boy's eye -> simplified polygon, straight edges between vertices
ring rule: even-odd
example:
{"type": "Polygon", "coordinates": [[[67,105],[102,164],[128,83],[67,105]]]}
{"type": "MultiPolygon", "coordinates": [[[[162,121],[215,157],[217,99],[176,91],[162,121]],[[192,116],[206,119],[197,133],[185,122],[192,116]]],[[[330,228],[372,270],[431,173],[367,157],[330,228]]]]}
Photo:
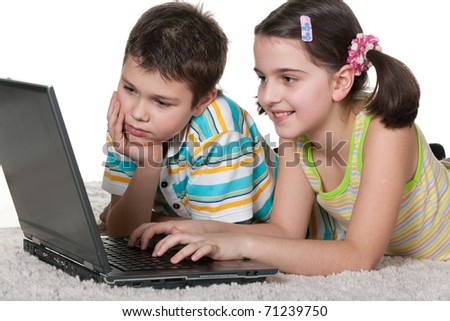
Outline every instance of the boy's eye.
{"type": "Polygon", "coordinates": [[[124,85],[124,89],[128,92],[131,93],[135,93],[135,89],[129,86],[124,85]]]}
{"type": "Polygon", "coordinates": [[[155,103],[161,107],[165,108],[170,106],[170,104],[164,101],[160,100],[156,100],[155,102],[157,102],[155,103]]]}
{"type": "Polygon", "coordinates": [[[256,76],[258,77],[258,78],[261,82],[265,82],[266,81],[266,77],[261,75],[256,76]]]}

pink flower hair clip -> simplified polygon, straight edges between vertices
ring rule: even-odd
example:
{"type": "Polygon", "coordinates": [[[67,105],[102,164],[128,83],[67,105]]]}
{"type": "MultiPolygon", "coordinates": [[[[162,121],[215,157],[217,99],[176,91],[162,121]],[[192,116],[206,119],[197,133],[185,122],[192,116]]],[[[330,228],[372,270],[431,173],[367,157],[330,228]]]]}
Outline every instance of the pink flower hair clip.
{"type": "Polygon", "coordinates": [[[381,51],[381,48],[378,43],[379,39],[372,35],[365,35],[362,33],[357,34],[355,39],[352,40],[351,46],[349,46],[348,51],[347,63],[353,67],[355,71],[355,75],[358,76],[363,72],[369,69],[371,65],[366,56],[367,52],[370,50],[374,50],[381,51]]]}

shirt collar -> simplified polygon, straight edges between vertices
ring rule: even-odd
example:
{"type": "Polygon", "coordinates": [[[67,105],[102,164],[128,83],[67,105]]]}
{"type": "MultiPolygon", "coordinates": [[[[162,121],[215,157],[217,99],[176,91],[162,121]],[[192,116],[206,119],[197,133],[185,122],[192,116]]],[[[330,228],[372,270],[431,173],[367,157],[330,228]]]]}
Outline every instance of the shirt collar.
{"type": "Polygon", "coordinates": [[[169,147],[167,153],[167,158],[169,158],[175,156],[179,151],[183,143],[187,141],[188,127],[190,126],[190,122],[179,134],[174,136],[173,140],[170,141],[169,147]]]}

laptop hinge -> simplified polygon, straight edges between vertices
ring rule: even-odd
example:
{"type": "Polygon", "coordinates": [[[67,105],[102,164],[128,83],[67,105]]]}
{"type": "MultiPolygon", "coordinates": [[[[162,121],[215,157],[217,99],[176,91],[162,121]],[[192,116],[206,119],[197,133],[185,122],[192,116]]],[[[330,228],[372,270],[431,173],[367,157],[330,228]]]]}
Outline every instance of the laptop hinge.
{"type": "Polygon", "coordinates": [[[41,241],[37,238],[33,236],[31,236],[31,238],[32,242],[36,244],[41,245],[41,241]]]}
{"type": "Polygon", "coordinates": [[[89,269],[90,270],[94,270],[94,268],[93,264],[89,263],[91,262],[83,261],[83,266],[89,269]]]}

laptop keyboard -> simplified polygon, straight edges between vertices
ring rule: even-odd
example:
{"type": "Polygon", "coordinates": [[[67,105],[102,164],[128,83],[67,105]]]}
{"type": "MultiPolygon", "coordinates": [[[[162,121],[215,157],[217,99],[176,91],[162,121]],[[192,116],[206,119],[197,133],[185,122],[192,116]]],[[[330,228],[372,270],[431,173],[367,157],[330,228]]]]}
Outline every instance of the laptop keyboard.
{"type": "Polygon", "coordinates": [[[128,240],[123,238],[102,238],[105,249],[110,265],[124,271],[164,270],[189,269],[199,265],[201,261],[210,261],[212,260],[207,258],[197,262],[194,262],[188,259],[184,260],[177,264],[171,264],[170,259],[177,251],[176,249],[172,249],[160,257],[153,257],[152,255],[153,247],[151,246],[146,250],[142,251],[139,247],[131,248],[127,247],[128,240]]]}

